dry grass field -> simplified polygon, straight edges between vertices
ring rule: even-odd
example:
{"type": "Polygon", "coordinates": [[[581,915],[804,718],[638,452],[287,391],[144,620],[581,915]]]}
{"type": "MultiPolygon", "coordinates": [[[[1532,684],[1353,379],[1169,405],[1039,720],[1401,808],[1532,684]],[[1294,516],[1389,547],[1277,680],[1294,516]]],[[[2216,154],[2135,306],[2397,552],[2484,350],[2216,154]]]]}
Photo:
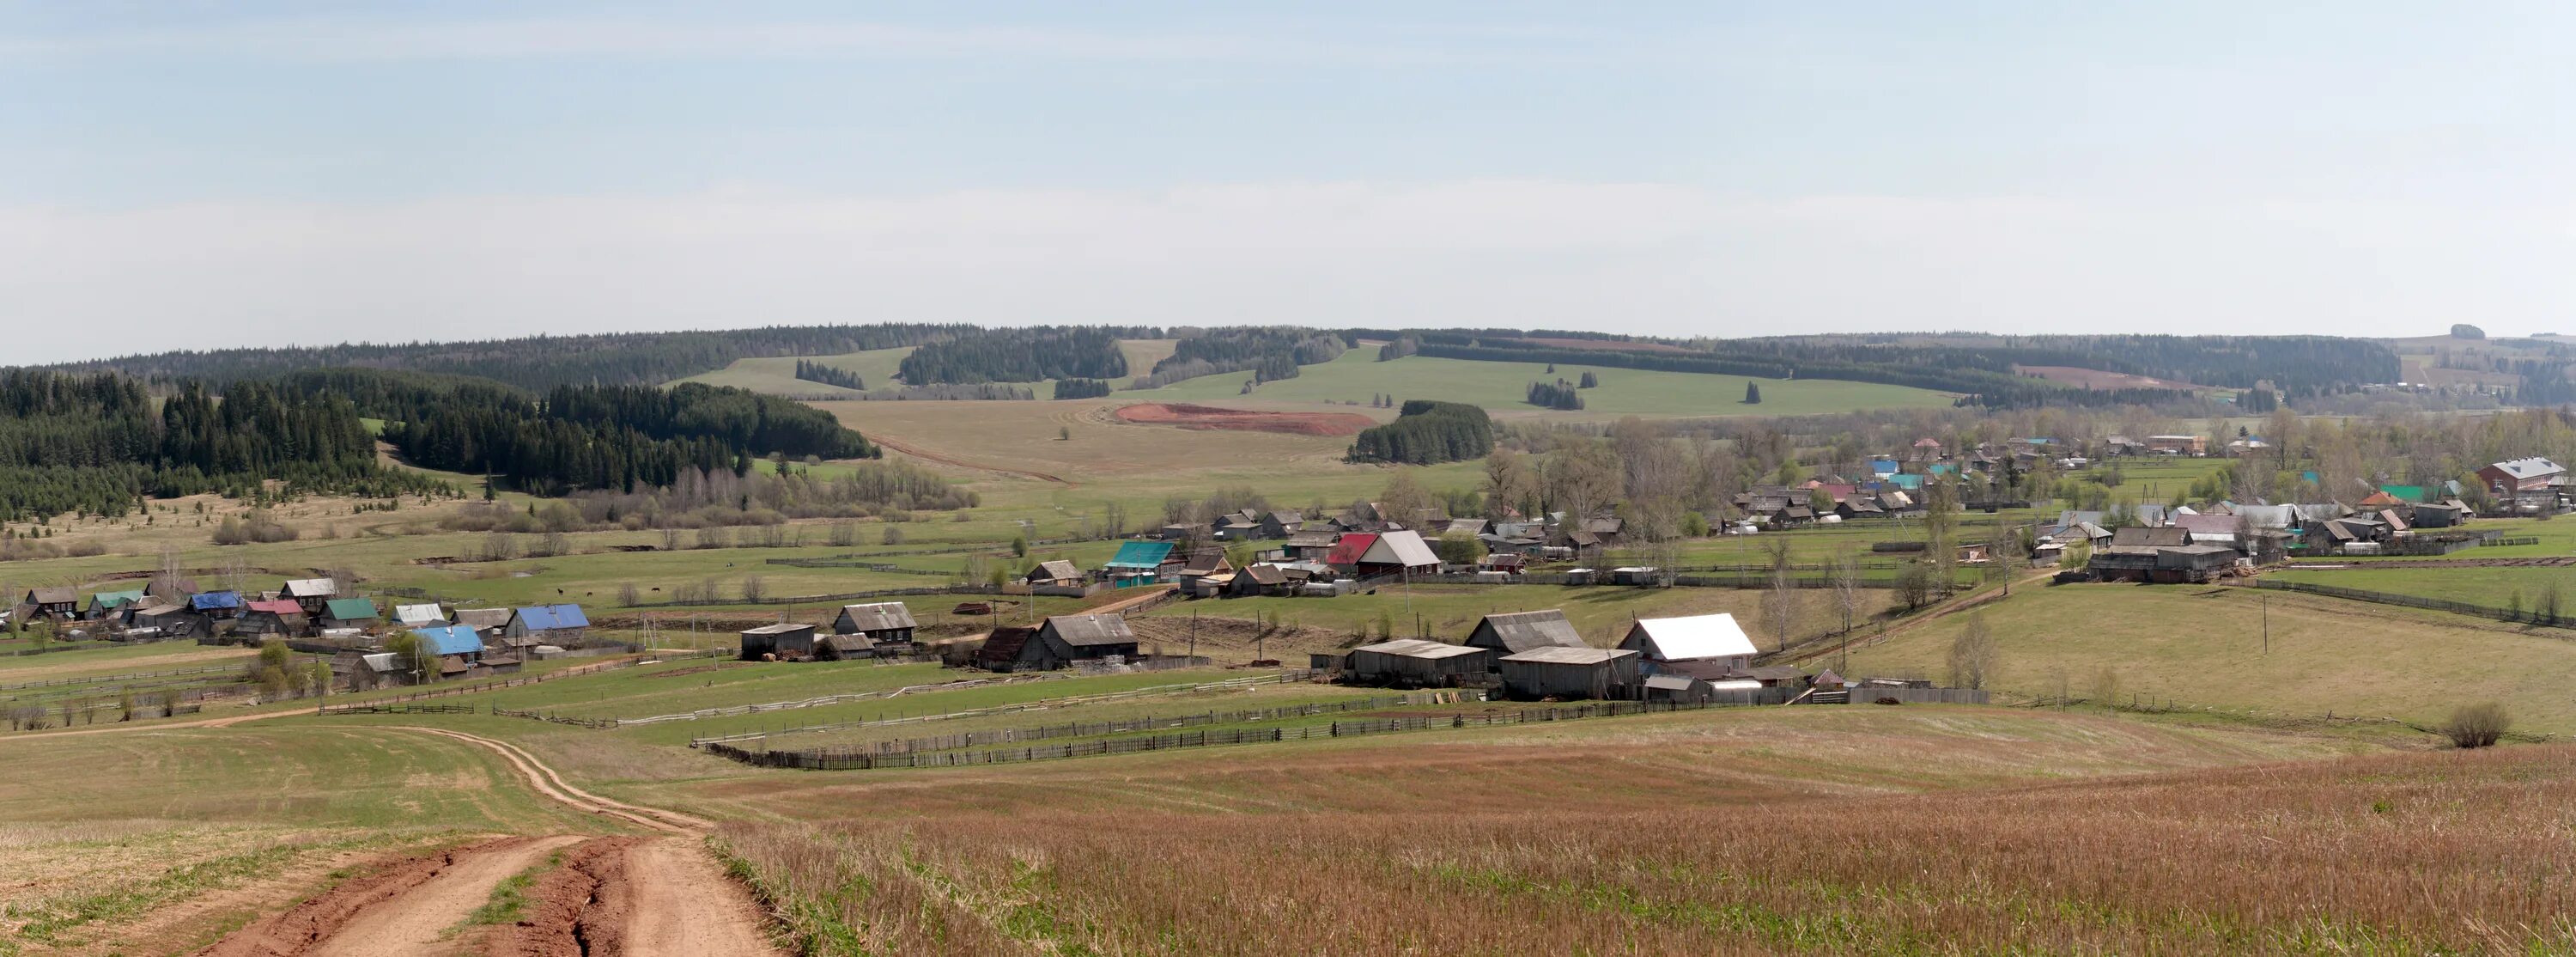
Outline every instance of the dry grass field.
{"type": "Polygon", "coordinates": [[[806,774],[787,792],[741,798],[781,808],[869,804],[892,816],[729,825],[719,837],[783,907],[813,953],[911,952],[1188,954],[1563,953],[2556,953],[2575,943],[2562,901],[2576,886],[2576,854],[2563,839],[2533,847],[2529,831],[2563,832],[2563,805],[2576,795],[2576,752],[2557,746],[2322,759],[2357,747],[2350,742],[1992,709],[1855,707],[1734,711],[1520,729],[1432,745],[1386,741],[1281,752],[1173,756],[840,780],[806,774]]]}

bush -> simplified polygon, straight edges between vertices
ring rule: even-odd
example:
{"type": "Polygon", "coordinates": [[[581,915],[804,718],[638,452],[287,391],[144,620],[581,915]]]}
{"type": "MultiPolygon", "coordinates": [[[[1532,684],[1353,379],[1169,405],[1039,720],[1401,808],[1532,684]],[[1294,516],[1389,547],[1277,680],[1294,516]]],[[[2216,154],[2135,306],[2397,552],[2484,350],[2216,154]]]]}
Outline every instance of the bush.
{"type": "Polygon", "coordinates": [[[2480,704],[2466,705],[2455,710],[2447,722],[2438,730],[2458,748],[2469,749],[2493,746],[2511,725],[2511,716],[2503,706],[2492,701],[2480,704]]]}

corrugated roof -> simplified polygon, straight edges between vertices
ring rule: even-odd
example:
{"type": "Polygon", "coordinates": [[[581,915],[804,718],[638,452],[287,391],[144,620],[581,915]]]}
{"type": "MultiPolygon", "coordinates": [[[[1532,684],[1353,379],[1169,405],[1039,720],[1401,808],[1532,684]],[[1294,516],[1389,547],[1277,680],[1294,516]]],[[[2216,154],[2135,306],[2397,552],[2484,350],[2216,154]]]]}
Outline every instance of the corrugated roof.
{"type": "Polygon", "coordinates": [[[372,600],[360,598],[332,599],[325,603],[325,613],[327,617],[344,621],[374,619],[379,617],[379,612],[372,600]]]}
{"type": "Polygon", "coordinates": [[[1396,530],[1378,534],[1376,543],[1364,552],[1363,562],[1401,565],[1409,568],[1439,565],[1440,559],[1417,532],[1409,530],[1396,530]]]}
{"type": "Polygon", "coordinates": [[[1338,538],[1324,561],[1329,565],[1358,565],[1375,544],[1379,536],[1374,533],[1356,533],[1345,533],[1338,538]]]}
{"type": "Polygon", "coordinates": [[[293,598],[326,598],[336,594],[336,584],[328,578],[287,580],[281,590],[282,595],[293,598]]]}
{"type": "Polygon", "coordinates": [[[1584,647],[1586,642],[1560,609],[1539,610],[1489,615],[1479,624],[1478,633],[1490,628],[1503,649],[1509,652],[1520,652],[1542,647],[1584,647]]]}
{"type": "Polygon", "coordinates": [[[91,596],[92,607],[117,607],[143,600],[147,596],[143,590],[121,590],[96,593],[91,596]]]}
{"type": "Polygon", "coordinates": [[[747,635],[774,635],[816,630],[816,626],[810,624],[792,623],[776,623],[743,630],[740,634],[747,635]]]}
{"type": "Polygon", "coordinates": [[[242,605],[242,596],[236,591],[201,592],[190,597],[189,603],[192,608],[201,611],[227,609],[239,609],[242,605]]]}
{"type": "Polygon", "coordinates": [[[905,604],[900,602],[844,605],[841,612],[852,620],[855,630],[860,632],[917,628],[915,620],[905,604]]]}
{"type": "Polygon", "coordinates": [[[1625,657],[1638,655],[1635,651],[1593,648],[1548,647],[1507,655],[1499,660],[1508,662],[1577,665],[1600,665],[1625,657]]]}
{"type": "Polygon", "coordinates": [[[459,609],[454,612],[452,621],[456,624],[479,628],[500,628],[506,626],[513,614],[510,608],[478,608],[476,609],[459,609]]]}
{"type": "Polygon", "coordinates": [[[1089,614],[1085,615],[1051,616],[1046,619],[1046,628],[1052,630],[1059,639],[1075,647],[1137,643],[1137,638],[1121,615],[1113,614],[1089,614]]]}
{"type": "Polygon", "coordinates": [[[1151,570],[1157,568],[1167,559],[1174,547],[1172,542],[1129,541],[1123,543],[1105,567],[1134,570],[1151,570]]]}
{"type": "Polygon", "coordinates": [[[2515,479],[2520,480],[2557,474],[2566,471],[2551,460],[2541,457],[2534,457],[2493,463],[2492,467],[2515,479]]]}
{"type": "Polygon", "coordinates": [[[1396,639],[1351,649],[1355,652],[1366,652],[1413,658],[1441,659],[1463,655],[1484,653],[1487,649],[1421,639],[1396,639]]]}
{"type": "Polygon", "coordinates": [[[432,625],[445,621],[445,615],[438,604],[399,604],[394,607],[393,617],[396,622],[407,625],[432,625]]]}
{"type": "Polygon", "coordinates": [[[553,605],[516,608],[516,615],[528,630],[535,631],[590,627],[581,606],[570,604],[553,605]]]}
{"type": "Polygon", "coordinates": [[[431,653],[442,656],[478,653],[484,648],[480,638],[472,628],[458,625],[413,629],[411,633],[419,638],[431,653]]]}
{"type": "Polygon", "coordinates": [[[1647,654],[1657,660],[1687,660],[1752,655],[1756,653],[1753,643],[1730,613],[1718,613],[1709,615],[1638,620],[1632,628],[1631,637],[1642,638],[1647,654]]]}

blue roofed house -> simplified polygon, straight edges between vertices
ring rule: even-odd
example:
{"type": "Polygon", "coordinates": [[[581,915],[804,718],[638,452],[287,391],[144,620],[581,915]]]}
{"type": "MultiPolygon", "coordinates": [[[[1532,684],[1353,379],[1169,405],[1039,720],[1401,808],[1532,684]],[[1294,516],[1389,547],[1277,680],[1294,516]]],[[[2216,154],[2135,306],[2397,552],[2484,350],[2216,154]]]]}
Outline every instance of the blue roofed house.
{"type": "Polygon", "coordinates": [[[238,617],[245,605],[239,591],[227,591],[200,592],[189,596],[188,603],[191,610],[212,619],[229,619],[238,617]]]}
{"type": "Polygon", "coordinates": [[[1872,475],[1882,478],[1897,474],[1901,471],[1901,465],[1897,460],[1890,458],[1878,458],[1869,460],[1868,465],[1872,475]]]}
{"type": "Polygon", "coordinates": [[[509,621],[502,630],[503,644],[516,648],[544,645],[566,646],[584,639],[589,623],[581,606],[570,604],[522,607],[514,610],[509,621]]]}
{"type": "Polygon", "coordinates": [[[1168,541],[1129,541],[1121,544],[1116,554],[1102,566],[1103,574],[1117,587],[1152,584],[1159,580],[1163,566],[1170,562],[1175,543],[1168,541]]]}
{"type": "MultiPolygon", "coordinates": [[[[470,626],[444,625],[414,629],[410,633],[420,644],[422,657],[436,660],[437,675],[401,676],[411,680],[429,680],[463,676],[485,665],[483,640],[470,626]]],[[[399,656],[387,655],[394,660],[387,662],[372,661],[373,655],[361,658],[371,670],[379,672],[405,670],[399,656]]]]}

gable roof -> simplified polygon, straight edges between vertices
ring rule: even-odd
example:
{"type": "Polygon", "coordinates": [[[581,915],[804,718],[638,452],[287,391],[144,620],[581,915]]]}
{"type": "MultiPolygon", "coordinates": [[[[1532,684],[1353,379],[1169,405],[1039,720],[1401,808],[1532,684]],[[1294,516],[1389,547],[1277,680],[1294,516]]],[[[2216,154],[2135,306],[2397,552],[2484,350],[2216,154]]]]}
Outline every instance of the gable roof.
{"type": "Polygon", "coordinates": [[[2549,459],[2541,457],[2533,457],[2493,463],[2490,467],[2512,478],[2519,480],[2540,477],[2562,473],[2564,469],[2549,459]]]}
{"type": "Polygon", "coordinates": [[[1625,657],[1639,655],[1637,651],[1617,649],[1559,647],[1551,646],[1504,656],[1499,660],[1507,662],[1573,665],[1600,665],[1625,657]]]}
{"type": "Polygon", "coordinates": [[[1355,652],[1366,652],[1412,658],[1441,659],[1466,655],[1486,653],[1487,649],[1464,645],[1457,645],[1422,639],[1395,639],[1351,649],[1355,652]]]}
{"type": "Polygon", "coordinates": [[[779,622],[742,630],[741,635],[769,635],[790,634],[800,632],[809,632],[817,630],[817,626],[805,623],[779,622]]]}
{"type": "Polygon", "coordinates": [[[1122,543],[1118,550],[1105,567],[1114,569],[1137,570],[1152,570],[1157,568],[1168,558],[1174,547],[1172,542],[1131,541],[1122,543]]]}
{"type": "Polygon", "coordinates": [[[1332,565],[1358,565],[1379,538],[1376,533],[1354,533],[1341,534],[1324,561],[1332,565]]]}
{"type": "Polygon", "coordinates": [[[1402,565],[1408,568],[1439,565],[1440,560],[1418,533],[1410,530],[1396,530],[1381,533],[1361,557],[1361,562],[1402,565]]]}
{"type": "Polygon", "coordinates": [[[1002,626],[992,630],[977,653],[979,659],[988,662],[1006,662],[1018,659],[1029,641],[1039,633],[1039,629],[1022,626],[1002,626]]]}
{"type": "Polygon", "coordinates": [[[360,598],[331,599],[325,603],[325,616],[344,621],[375,619],[381,616],[372,600],[360,598]]]}
{"type": "Polygon", "coordinates": [[[1338,537],[1336,533],[1317,529],[1316,531],[1299,531],[1289,536],[1286,541],[1287,547],[1300,548],[1330,548],[1336,544],[1338,537]]]}
{"type": "Polygon", "coordinates": [[[1275,563],[1257,563],[1247,567],[1240,574],[1248,577],[1251,581],[1264,585],[1278,585],[1287,582],[1287,571],[1275,563]]]}
{"type": "Polygon", "coordinates": [[[326,598],[336,594],[336,584],[329,577],[315,579],[296,579],[286,581],[281,590],[281,595],[293,598],[326,598]]]}
{"type": "Polygon", "coordinates": [[[302,606],[290,599],[275,599],[271,600],[255,600],[247,603],[247,610],[257,612],[265,612],[284,616],[289,615],[300,616],[304,613],[302,606]]]}
{"type": "Polygon", "coordinates": [[[91,596],[92,608],[113,608],[143,600],[147,596],[143,590],[121,590],[96,593],[91,596]]]}
{"type": "Polygon", "coordinates": [[[1505,652],[1514,653],[1542,647],[1584,647],[1585,643],[1579,633],[1559,608],[1486,615],[1469,640],[1490,630],[1505,652]]]}
{"type": "Polygon", "coordinates": [[[471,627],[449,625],[414,629],[410,632],[419,638],[431,653],[442,656],[478,653],[483,650],[483,642],[471,627]]]}
{"type": "Polygon", "coordinates": [[[393,609],[393,619],[397,622],[406,625],[437,625],[445,622],[445,616],[439,605],[432,603],[426,604],[396,604],[393,609]]]}
{"type": "Polygon", "coordinates": [[[31,589],[29,601],[34,604],[77,604],[79,597],[76,589],[66,586],[31,589]]]}
{"type": "Polygon", "coordinates": [[[460,608],[453,612],[452,623],[477,628],[501,628],[508,624],[513,614],[512,610],[507,608],[460,608]]]}
{"type": "Polygon", "coordinates": [[[1756,651],[1751,640],[1730,613],[1670,618],[1641,619],[1636,622],[1623,646],[1633,641],[1650,657],[1659,660],[1683,660],[1754,655],[1756,651]]]}
{"type": "Polygon", "coordinates": [[[1039,562],[1030,577],[1051,580],[1079,579],[1083,575],[1073,561],[1062,559],[1039,562]]]}
{"type": "Polygon", "coordinates": [[[2190,544],[2190,532],[2180,527],[2160,527],[2128,526],[2114,531],[2110,547],[2114,548],[2177,547],[2190,544]]]}
{"type": "Polygon", "coordinates": [[[587,628],[590,624],[580,606],[571,604],[551,605],[516,608],[515,614],[522,624],[531,631],[577,628],[587,628]]]}
{"type": "Polygon", "coordinates": [[[907,605],[901,602],[883,602],[878,603],[855,604],[843,606],[842,615],[852,620],[855,630],[863,632],[914,628],[918,626],[907,605]]]}
{"type": "Polygon", "coordinates": [[[2233,538],[2236,531],[2236,516],[2230,515],[2179,514],[2173,517],[2171,527],[2181,529],[2189,533],[2196,539],[2203,536],[2233,538]]]}
{"type": "Polygon", "coordinates": [[[239,592],[233,591],[198,592],[189,597],[189,604],[193,609],[200,610],[238,609],[243,605],[243,599],[239,592]]]}
{"type": "Polygon", "coordinates": [[[1047,617],[1043,630],[1052,631],[1058,639],[1071,646],[1080,647],[1137,643],[1138,639],[1120,614],[1113,613],[1054,616],[1047,617]]]}

